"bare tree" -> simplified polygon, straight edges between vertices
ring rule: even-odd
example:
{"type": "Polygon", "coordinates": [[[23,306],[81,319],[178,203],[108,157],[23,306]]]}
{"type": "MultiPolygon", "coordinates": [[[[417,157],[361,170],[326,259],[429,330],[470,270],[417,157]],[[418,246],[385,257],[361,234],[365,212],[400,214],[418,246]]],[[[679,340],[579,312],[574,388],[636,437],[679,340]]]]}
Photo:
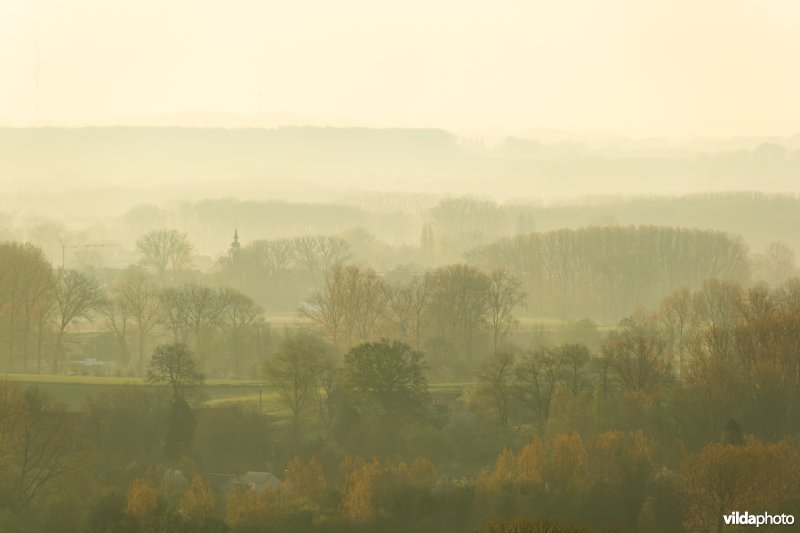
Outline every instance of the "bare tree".
{"type": "Polygon", "coordinates": [[[590,353],[586,346],[582,344],[575,344],[565,343],[552,350],[555,356],[560,361],[559,365],[563,367],[563,381],[572,394],[576,395],[589,385],[589,381],[586,371],[590,361],[590,353]]]}
{"type": "Polygon", "coordinates": [[[772,242],[767,245],[764,255],[766,264],[767,276],[769,283],[778,284],[796,275],[797,271],[795,252],[783,242],[772,242]]]}
{"type": "Polygon", "coordinates": [[[350,256],[349,245],[341,238],[319,235],[294,238],[294,250],[297,261],[315,277],[346,261],[350,256]]]}
{"type": "Polygon", "coordinates": [[[387,288],[386,302],[387,314],[393,329],[399,337],[414,345],[415,349],[420,350],[422,331],[428,317],[426,312],[432,292],[431,276],[429,271],[422,275],[416,275],[406,283],[398,283],[387,288]]]}
{"type": "Polygon", "coordinates": [[[0,247],[0,321],[4,326],[9,369],[14,366],[19,359],[24,370],[28,367],[29,344],[35,329],[39,310],[52,302],[54,278],[52,268],[40,249],[30,244],[12,243],[2,243],[0,247]]]}
{"type": "Polygon", "coordinates": [[[310,320],[322,329],[334,346],[338,348],[346,314],[345,269],[337,265],[329,270],[322,287],[313,294],[310,300],[299,309],[299,315],[310,320]]]}
{"type": "Polygon", "coordinates": [[[23,368],[27,370],[30,332],[35,329],[36,333],[37,363],[37,371],[40,370],[41,355],[44,331],[39,325],[46,324],[55,305],[55,295],[56,279],[53,271],[49,264],[37,264],[37,266],[30,269],[26,277],[28,283],[26,289],[27,296],[24,301],[23,310],[24,321],[23,326],[23,346],[22,350],[23,368]]]}
{"type": "Polygon", "coordinates": [[[164,229],[162,230],[152,230],[141,237],[137,242],[137,249],[143,256],[143,263],[154,268],[158,272],[159,277],[163,280],[168,269],[172,269],[173,279],[191,264],[191,255],[193,247],[186,234],[173,229],[164,229]]]}
{"type": "Polygon", "coordinates": [[[502,209],[493,201],[467,197],[444,199],[431,209],[432,226],[440,238],[440,246],[453,255],[459,254],[486,243],[500,235],[505,229],[507,223],[502,209]]]}
{"type": "Polygon", "coordinates": [[[663,300],[661,306],[661,318],[667,332],[670,348],[673,354],[677,356],[679,373],[683,370],[686,345],[688,339],[696,325],[696,316],[691,293],[688,289],[684,288],[673,293],[663,300]]]}
{"type": "Polygon", "coordinates": [[[505,441],[510,444],[510,425],[513,397],[514,359],[513,354],[505,352],[495,352],[485,361],[479,367],[477,387],[477,395],[481,402],[481,407],[485,408],[495,420],[503,434],[505,441]]]}
{"type": "Polygon", "coordinates": [[[561,381],[563,360],[555,355],[551,349],[540,349],[529,353],[520,360],[515,369],[515,378],[514,382],[515,392],[525,405],[533,411],[539,435],[544,434],[549,417],[551,401],[556,388],[561,381]]]}
{"type": "Polygon", "coordinates": [[[122,273],[113,290],[116,299],[124,305],[131,321],[136,325],[138,364],[139,373],[144,371],[144,355],[148,337],[158,320],[161,301],[159,297],[157,286],[149,280],[144,271],[138,267],[130,267],[122,273]]]}
{"type": "Polygon", "coordinates": [[[118,344],[122,360],[126,365],[129,360],[128,333],[128,324],[130,321],[130,310],[126,301],[118,297],[118,295],[113,289],[104,299],[98,309],[106,318],[107,326],[109,330],[113,335],[118,344]]]}
{"type": "Polygon", "coordinates": [[[317,247],[319,255],[319,262],[322,272],[326,272],[335,265],[343,263],[349,259],[351,255],[350,249],[348,243],[344,240],[338,237],[322,236],[317,238],[317,247]]]}
{"type": "Polygon", "coordinates": [[[295,440],[299,437],[302,416],[311,405],[318,393],[320,377],[325,369],[325,363],[327,359],[328,349],[321,339],[302,332],[292,335],[287,332],[274,358],[268,362],[265,369],[268,382],[276,390],[281,401],[292,413],[292,435],[295,440]]]}
{"type": "Polygon", "coordinates": [[[378,320],[385,316],[388,290],[386,283],[371,269],[362,270],[355,266],[351,266],[346,268],[348,281],[346,312],[349,334],[353,329],[357,333],[359,340],[363,342],[370,340],[378,320]]]}
{"type": "Polygon", "coordinates": [[[190,283],[177,288],[169,288],[162,290],[159,297],[160,301],[161,319],[173,332],[176,342],[185,342],[192,340],[199,357],[204,356],[203,345],[204,335],[213,331],[219,326],[219,320],[228,304],[229,291],[217,289],[194,283],[190,283]]]}
{"type": "Polygon", "coordinates": [[[41,497],[53,483],[67,471],[73,458],[74,430],[63,408],[38,389],[32,388],[23,391],[17,384],[3,381],[0,385],[0,461],[5,469],[0,483],[11,497],[14,507],[22,510],[41,497]]]}
{"type": "Polygon", "coordinates": [[[189,335],[189,324],[185,313],[183,301],[183,293],[177,288],[167,287],[158,292],[158,315],[158,319],[173,335],[173,341],[176,343],[187,343],[189,335]]]}
{"type": "Polygon", "coordinates": [[[318,399],[320,410],[320,415],[323,421],[328,427],[332,426],[335,417],[341,402],[342,390],[341,375],[333,355],[328,355],[322,362],[319,379],[318,399]]]}
{"type": "Polygon", "coordinates": [[[664,333],[659,327],[655,316],[640,312],[620,322],[619,331],[610,335],[602,350],[603,356],[607,360],[612,374],[617,380],[623,390],[651,393],[665,385],[671,374],[672,366],[664,333]]]}
{"type": "Polygon", "coordinates": [[[416,276],[408,285],[408,298],[411,310],[412,326],[415,342],[415,349],[419,350],[421,343],[421,333],[425,323],[426,315],[426,311],[430,301],[432,293],[432,277],[430,273],[426,272],[425,274],[416,276]]]}
{"type": "Polygon", "coordinates": [[[174,403],[185,402],[196,387],[202,384],[203,376],[197,369],[197,365],[190,351],[182,343],[160,345],[155,349],[147,371],[147,383],[165,384],[170,387],[174,403]]]}
{"type": "Polygon", "coordinates": [[[57,284],[57,280],[53,279],[49,287],[45,288],[41,298],[37,300],[33,307],[32,311],[36,329],[36,369],[37,373],[41,373],[44,350],[44,342],[53,318],[57,308],[57,301],[55,296],[57,284]]]}
{"type": "Polygon", "coordinates": [[[471,357],[475,335],[486,322],[489,305],[489,292],[490,282],[487,276],[477,268],[466,265],[456,264],[437,269],[431,275],[432,294],[428,309],[440,335],[462,346],[467,357],[471,357]]]}
{"type": "Polygon", "coordinates": [[[228,304],[229,292],[222,290],[217,290],[200,284],[187,284],[180,289],[184,306],[184,312],[192,331],[195,343],[199,343],[203,333],[215,327],[228,304]]]}
{"type": "Polygon", "coordinates": [[[511,314],[515,308],[525,302],[526,294],[518,278],[505,269],[495,269],[489,275],[489,288],[488,297],[489,321],[492,328],[494,351],[497,351],[498,340],[513,324],[515,319],[511,314]]]}
{"type": "Polygon", "coordinates": [[[63,355],[63,343],[66,330],[75,320],[80,318],[89,319],[92,311],[97,310],[104,302],[102,291],[95,279],[75,270],[66,270],[59,273],[55,291],[56,307],[55,317],[57,332],[56,348],[54,352],[52,369],[53,373],[57,373],[59,369],[60,359],[63,355]]]}
{"type": "Polygon", "coordinates": [[[405,342],[412,343],[411,334],[412,311],[411,304],[411,296],[409,288],[407,284],[400,282],[388,286],[386,296],[387,318],[386,326],[391,328],[389,336],[392,338],[396,338],[405,342]]]}
{"type": "Polygon", "coordinates": [[[293,245],[298,264],[300,265],[312,274],[312,275],[319,271],[319,263],[315,237],[309,236],[304,236],[293,239],[293,245]]]}
{"type": "Polygon", "coordinates": [[[289,269],[296,260],[295,241],[288,239],[279,239],[275,240],[260,240],[251,243],[242,250],[243,257],[251,257],[259,266],[265,270],[268,277],[272,277],[289,269]]]}
{"type": "MultiPolygon", "coordinates": [[[[262,310],[251,298],[233,289],[226,289],[224,299],[227,305],[222,311],[219,321],[226,341],[228,354],[232,360],[234,373],[239,376],[241,372],[242,360],[250,333],[261,318],[262,310]]],[[[226,357],[226,373],[228,372],[226,357]]]]}

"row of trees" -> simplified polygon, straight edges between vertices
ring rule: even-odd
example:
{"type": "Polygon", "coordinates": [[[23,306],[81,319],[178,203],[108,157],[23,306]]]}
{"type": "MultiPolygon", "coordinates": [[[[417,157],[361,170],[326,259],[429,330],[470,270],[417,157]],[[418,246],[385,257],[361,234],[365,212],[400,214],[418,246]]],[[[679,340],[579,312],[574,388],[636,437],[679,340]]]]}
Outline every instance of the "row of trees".
{"type": "MultiPolygon", "coordinates": [[[[388,269],[391,263],[420,261],[427,265],[462,259],[465,255],[474,263],[487,269],[498,268],[508,269],[523,281],[531,298],[529,312],[543,316],[584,315],[616,319],[637,305],[652,305],[680,286],[696,287],[706,279],[714,278],[742,282],[751,278],[777,285],[797,273],[793,250],[781,242],[772,242],[760,253],[750,255],[742,239],[722,232],[655,226],[628,227],[600,226],[535,233],[521,210],[516,236],[489,243],[503,234],[486,237],[483,232],[501,210],[490,202],[466,199],[451,199],[442,202],[431,211],[432,222],[423,226],[420,248],[396,249],[389,257],[365,230],[354,230],[339,237],[317,235],[269,240],[256,240],[240,249],[237,240],[217,273],[221,282],[247,292],[263,305],[276,310],[285,310],[294,306],[310,286],[317,285],[331,267],[351,259],[388,269]]],[[[174,276],[188,264],[191,246],[186,235],[173,230],[156,230],[146,234],[137,242],[144,264],[153,267],[164,281],[166,272],[171,268],[174,276]]]]}
{"type": "Polygon", "coordinates": [[[2,366],[6,368],[42,372],[47,365],[55,374],[61,370],[67,350],[68,333],[81,321],[90,320],[103,324],[115,341],[117,358],[122,367],[144,373],[146,355],[157,339],[171,335],[174,341],[188,343],[196,349],[203,365],[211,364],[217,373],[239,375],[250,365],[249,371],[255,368],[269,341],[269,334],[259,307],[247,296],[233,289],[214,288],[194,283],[164,287],[144,269],[134,266],[119,273],[112,285],[103,287],[93,275],[73,270],[53,269],[39,248],[22,243],[1,243],[0,248],[0,338],[2,342],[2,366]]]}
{"type": "MultiPolygon", "coordinates": [[[[58,372],[65,349],[65,336],[69,328],[82,319],[87,319],[101,311],[108,319],[109,326],[118,339],[126,339],[128,322],[135,323],[139,340],[139,355],[143,357],[145,339],[155,324],[156,294],[155,286],[144,272],[135,268],[125,271],[116,285],[106,295],[96,278],[73,269],[54,269],[39,248],[27,243],[8,242],[0,244],[0,322],[2,326],[5,356],[3,364],[7,369],[18,368],[25,370],[35,369],[40,372],[46,359],[50,359],[52,371],[58,372]]],[[[151,235],[149,240],[156,239],[157,235],[151,235]]],[[[162,235],[164,244],[169,240],[162,235]]],[[[126,346],[122,356],[127,356],[126,346]]]]}
{"type": "Polygon", "coordinates": [[[440,362],[451,367],[470,365],[476,354],[476,344],[484,333],[488,333],[490,346],[496,349],[504,337],[516,324],[513,311],[523,303],[525,294],[518,279],[507,271],[499,269],[486,273],[468,265],[452,265],[432,270],[403,281],[389,282],[370,269],[337,265],[329,270],[323,284],[300,309],[300,314],[315,324],[335,347],[345,349],[356,343],[383,337],[401,339],[418,349],[439,345],[438,353],[447,352],[447,360],[440,362]]]}
{"type": "Polygon", "coordinates": [[[574,230],[561,230],[517,236],[475,249],[468,254],[474,263],[489,268],[507,268],[522,280],[529,297],[529,313],[541,316],[579,315],[617,319],[639,305],[655,305],[664,297],[680,287],[698,288],[706,279],[721,279],[743,283],[750,278],[750,264],[747,248],[742,240],[720,232],[665,227],[646,226],[642,227],[590,227],[574,230]]]}
{"type": "Polygon", "coordinates": [[[686,289],[675,292],[663,301],[659,310],[654,312],[643,311],[623,322],[620,332],[611,336],[601,355],[615,375],[619,386],[628,391],[645,393],[655,398],[665,398],[664,390],[681,390],[677,401],[694,415],[683,421],[688,432],[702,435],[706,441],[719,432],[732,416],[760,438],[770,440],[781,439],[800,431],[795,408],[800,400],[800,336],[800,281],[794,279],[773,290],[760,286],[745,289],[738,284],[711,280],[692,292],[686,289]]]}
{"type": "MultiPolygon", "coordinates": [[[[143,238],[161,252],[145,255],[145,262],[159,272],[155,278],[139,266],[122,270],[109,285],[104,287],[91,275],[73,270],[52,270],[39,249],[27,244],[8,243],[0,251],[7,257],[0,272],[0,319],[5,339],[5,367],[42,370],[43,359],[51,359],[53,373],[60,369],[66,350],[67,333],[81,320],[102,317],[110,337],[114,339],[118,361],[124,366],[143,373],[145,355],[156,339],[170,333],[174,341],[193,345],[203,365],[213,362],[215,372],[237,375],[253,367],[255,354],[263,354],[268,337],[260,306],[238,290],[215,288],[196,283],[164,284],[168,264],[177,270],[182,260],[170,255],[169,249],[181,249],[181,235],[152,232],[143,238]]],[[[526,297],[517,278],[500,268],[487,274],[466,265],[453,265],[392,282],[370,269],[340,265],[340,253],[314,255],[321,250],[342,250],[340,242],[329,238],[291,240],[296,251],[308,247],[308,260],[326,274],[320,288],[299,311],[322,329],[337,349],[346,349],[358,342],[387,337],[400,339],[420,349],[424,347],[439,357],[438,365],[457,372],[469,367],[476,353],[492,345],[495,349],[516,323],[512,313],[526,297]]],[[[280,248],[287,243],[266,243],[265,248],[280,248]]]]}
{"type": "Polygon", "coordinates": [[[6,508],[24,510],[36,503],[42,493],[51,488],[53,481],[59,479],[77,467],[77,459],[73,447],[76,431],[68,413],[48,396],[37,389],[24,389],[17,384],[0,381],[0,464],[2,468],[0,476],[0,509],[6,508]]]}
{"type": "Polygon", "coordinates": [[[302,270],[308,272],[315,278],[328,271],[333,265],[345,262],[351,255],[347,242],[342,238],[320,235],[309,235],[300,237],[271,240],[256,240],[241,249],[241,253],[237,260],[241,269],[246,272],[269,277],[278,276],[290,270],[302,270]]]}
{"type": "Polygon", "coordinates": [[[713,440],[733,418],[762,440],[784,439],[799,432],[797,410],[800,398],[800,282],[795,279],[772,291],[763,286],[746,289],[734,283],[709,280],[693,292],[683,288],[666,298],[656,312],[642,309],[620,322],[615,331],[609,333],[598,352],[593,354],[582,344],[566,344],[519,353],[499,351],[482,363],[471,399],[474,408],[498,426],[507,443],[513,442],[512,432],[529,427],[541,435],[562,424],[593,435],[604,423],[602,415],[618,420],[615,409],[639,419],[640,427],[649,427],[660,440],[679,439],[691,447],[713,440]],[[551,421],[554,410],[563,415],[557,423],[551,421]]]}
{"type": "Polygon", "coordinates": [[[800,429],[797,423],[800,314],[800,282],[794,279],[772,290],[765,287],[744,288],[735,283],[709,280],[695,290],[681,289],[667,297],[656,311],[638,310],[610,333],[596,354],[574,343],[520,353],[499,352],[482,364],[476,386],[464,396],[465,402],[509,447],[521,445],[517,454],[507,450],[499,456],[493,472],[485,472],[476,481],[477,505],[484,507],[487,517],[522,513],[601,524],[615,524],[627,531],[723,531],[723,516],[736,511],[797,514],[800,489],[800,455],[794,442],[800,429]]]}
{"type": "Polygon", "coordinates": [[[172,342],[188,344],[196,351],[201,367],[220,375],[240,375],[253,372],[265,354],[270,342],[270,333],[262,315],[262,309],[249,297],[234,289],[213,287],[196,283],[187,283],[162,288],[150,279],[145,271],[133,266],[122,273],[108,292],[98,308],[106,319],[106,323],[117,342],[121,364],[126,365],[130,362],[131,342],[135,345],[136,360],[133,366],[140,374],[144,369],[144,358],[149,346],[159,339],[171,338],[172,342]]]}
{"type": "Polygon", "coordinates": [[[58,368],[64,349],[65,334],[68,328],[81,318],[85,318],[100,307],[103,301],[102,292],[97,282],[90,277],[74,270],[53,270],[40,249],[29,244],[15,243],[0,243],[0,322],[2,326],[4,353],[3,367],[29,370],[34,366],[31,360],[35,355],[35,368],[41,372],[45,356],[45,340],[51,339],[52,366],[54,373],[58,368]]]}
{"type": "Polygon", "coordinates": [[[292,439],[296,441],[301,437],[301,422],[309,418],[309,412],[318,407],[319,418],[329,430],[337,421],[343,409],[358,410],[359,415],[387,421],[386,430],[391,432],[404,419],[426,416],[429,398],[425,363],[423,354],[398,341],[367,342],[351,348],[344,356],[340,364],[334,350],[318,337],[301,332],[294,335],[287,333],[273,358],[265,365],[265,374],[268,382],[286,408],[291,412],[292,428],[292,439]]]}
{"type": "Polygon", "coordinates": [[[724,516],[737,510],[758,514],[767,510],[771,515],[797,514],[800,489],[800,452],[787,442],[766,443],[753,439],[710,443],[697,452],[686,456],[676,471],[659,468],[661,450],[658,442],[638,430],[628,431],[605,431],[587,442],[577,433],[559,433],[552,436],[535,438],[515,453],[507,449],[499,455],[492,470],[484,470],[475,481],[475,511],[487,518],[513,515],[544,516],[565,521],[618,527],[622,531],[670,532],[677,531],[723,531],[724,516]]]}
{"type": "MultiPolygon", "coordinates": [[[[430,460],[420,457],[409,463],[345,456],[336,471],[326,470],[314,456],[306,462],[296,457],[289,461],[282,480],[272,484],[213,488],[200,473],[186,475],[179,470],[151,471],[131,482],[126,496],[83,500],[70,518],[75,522],[60,523],[59,528],[81,527],[93,530],[168,531],[276,530],[288,531],[415,528],[423,531],[458,530],[489,522],[488,530],[506,531],[501,524],[516,524],[525,531],[586,531],[557,525],[561,523],[589,524],[615,531],[723,531],[723,516],[735,510],[767,509],[770,514],[797,514],[797,495],[800,490],[800,453],[787,442],[769,443],[743,437],[740,429],[724,433],[722,439],[684,456],[676,470],[663,468],[664,446],[639,430],[607,430],[588,440],[577,433],[557,433],[532,439],[515,452],[508,449],[499,454],[492,469],[485,469],[472,480],[458,480],[442,474],[430,460]],[[545,517],[549,520],[496,520],[520,515],[545,517]]],[[[0,452],[12,475],[3,475],[2,507],[23,514],[28,506],[38,507],[46,496],[50,502],[48,517],[63,511],[52,505],[62,483],[78,464],[74,426],[45,396],[43,402],[13,386],[4,385],[0,398],[9,415],[1,420],[4,431],[0,452]],[[36,461],[36,468],[25,469],[25,460],[36,461]]],[[[13,531],[8,515],[3,516],[3,526],[13,531]]]]}
{"type": "MultiPolygon", "coordinates": [[[[86,409],[72,415],[35,388],[26,390],[10,382],[0,384],[0,529],[11,531],[36,524],[44,528],[141,531],[212,531],[261,529],[291,530],[307,528],[323,511],[342,528],[374,521],[383,505],[402,503],[389,494],[379,493],[376,483],[388,475],[405,485],[396,494],[401,497],[411,487],[427,493],[437,477],[430,461],[368,464],[359,458],[346,459],[341,473],[342,485],[330,495],[325,472],[318,461],[290,460],[280,487],[238,485],[220,492],[195,475],[189,484],[182,471],[151,466],[145,472],[136,461],[157,466],[167,460],[193,470],[204,455],[206,466],[218,470],[237,447],[235,460],[251,466],[253,457],[269,449],[257,428],[269,422],[265,416],[248,414],[236,409],[219,413],[190,407],[201,379],[192,353],[181,343],[157,346],[148,365],[148,383],[166,385],[163,391],[133,386],[105,393],[87,402],[86,409]],[[125,501],[98,490],[102,485],[130,478],[132,472],[161,481],[156,487],[139,478],[134,478],[125,501]],[[80,487],[83,498],[80,502],[69,499],[70,489],[80,487]],[[241,442],[229,442],[238,431],[241,442]],[[16,520],[27,516],[27,526],[16,520]],[[257,442],[257,450],[244,447],[257,442]],[[214,503],[221,496],[224,506],[214,503]],[[59,516],[62,522],[49,522],[59,516]]],[[[384,428],[398,427],[400,419],[427,409],[427,389],[422,355],[403,344],[385,342],[361,345],[348,352],[341,367],[335,363],[335,386],[329,399],[320,397],[318,387],[323,360],[325,344],[308,334],[286,335],[282,349],[267,369],[267,376],[285,403],[302,416],[311,401],[341,402],[342,395],[355,407],[385,419],[384,428]]],[[[403,519],[397,506],[393,519],[403,519]]],[[[294,447],[303,442],[293,438],[294,447]]]]}
{"type": "Polygon", "coordinates": [[[234,287],[250,295],[263,306],[275,312],[292,312],[308,291],[319,283],[329,269],[350,259],[353,255],[351,246],[343,238],[319,235],[310,235],[301,237],[267,240],[257,240],[237,249],[238,244],[231,248],[229,256],[221,262],[215,274],[221,284],[234,287]]]}
{"type": "MultiPolygon", "coordinates": [[[[680,196],[642,196],[635,198],[624,195],[556,203],[520,202],[496,203],[486,198],[462,197],[438,199],[429,195],[399,194],[370,194],[351,199],[351,205],[270,201],[206,200],[165,209],[151,205],[139,205],[120,217],[108,221],[106,232],[99,234],[89,229],[84,232],[88,241],[109,236],[126,243],[131,235],[138,236],[154,228],[176,226],[188,232],[202,254],[214,254],[230,239],[232,221],[238,220],[241,229],[253,239],[277,238],[319,233],[339,233],[355,227],[364,227],[393,246],[412,242],[425,224],[433,229],[439,263],[460,260],[464,251],[505,237],[560,228],[570,228],[611,223],[709,228],[742,235],[754,249],[762,249],[771,241],[780,239],[796,250],[800,244],[792,229],[797,221],[798,200],[795,196],[744,192],[729,192],[680,196]],[[741,213],[750,213],[763,223],[755,225],[741,213]]],[[[36,222],[40,225],[25,235],[44,248],[52,259],[61,258],[58,238],[54,239],[56,224],[36,222]]],[[[21,234],[25,229],[18,226],[12,229],[13,217],[7,216],[0,224],[9,226],[8,235],[21,234]]],[[[746,169],[747,163],[738,162],[727,169],[732,172],[758,172],[746,169]]]]}
{"type": "Polygon", "coordinates": [[[115,512],[96,517],[93,526],[129,531],[187,531],[200,532],[233,531],[306,531],[310,530],[345,531],[355,528],[370,528],[378,525],[419,524],[427,531],[433,525],[425,522],[425,517],[404,516],[410,510],[430,512],[418,506],[435,502],[434,486],[437,480],[436,468],[428,459],[419,458],[410,463],[374,460],[368,463],[358,456],[348,456],[341,463],[338,483],[328,479],[319,461],[314,456],[307,462],[295,457],[288,463],[284,478],[274,485],[254,486],[238,484],[219,495],[201,474],[194,475],[189,483],[183,475],[173,489],[167,491],[143,478],[133,479],[124,498],[117,498],[115,512]]]}

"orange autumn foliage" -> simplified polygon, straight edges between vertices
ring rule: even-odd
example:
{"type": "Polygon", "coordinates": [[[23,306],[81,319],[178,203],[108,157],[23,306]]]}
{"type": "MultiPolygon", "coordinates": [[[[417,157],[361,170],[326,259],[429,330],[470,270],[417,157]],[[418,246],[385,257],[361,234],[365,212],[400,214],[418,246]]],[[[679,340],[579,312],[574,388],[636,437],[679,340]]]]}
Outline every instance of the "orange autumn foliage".
{"type": "Polygon", "coordinates": [[[286,475],[282,485],[283,494],[286,500],[290,501],[297,500],[302,500],[313,501],[327,486],[327,482],[321,465],[316,457],[312,457],[306,465],[300,458],[296,457],[289,462],[286,475]]]}
{"type": "Polygon", "coordinates": [[[136,479],[132,483],[127,496],[127,505],[125,510],[125,514],[141,524],[154,522],[157,518],[158,502],[157,493],[155,489],[142,479],[136,479]]]}
{"type": "Polygon", "coordinates": [[[682,472],[682,479],[689,503],[689,507],[685,525],[690,531],[721,531],[723,515],[736,511],[767,511],[774,514],[790,511],[797,513],[797,509],[788,509],[800,488],[800,453],[786,442],[768,444],[750,439],[744,446],[725,444],[710,444],[684,461],[682,472]]]}
{"type": "Polygon", "coordinates": [[[382,504],[392,500],[397,490],[403,491],[410,488],[429,492],[438,478],[435,467],[427,458],[417,458],[409,465],[403,462],[394,465],[388,461],[382,462],[376,458],[369,463],[364,462],[360,457],[346,457],[341,470],[351,469],[343,484],[343,514],[349,521],[362,524],[372,522],[378,517],[378,511],[382,504]]]}
{"type": "Polygon", "coordinates": [[[267,486],[261,491],[251,487],[234,487],[228,492],[226,500],[226,523],[234,529],[242,529],[255,528],[274,519],[280,514],[282,502],[279,489],[267,486]]]}
{"type": "Polygon", "coordinates": [[[214,517],[215,509],[215,499],[212,491],[203,478],[199,475],[195,475],[192,480],[190,485],[182,496],[179,507],[180,513],[187,521],[197,524],[202,524],[207,522],[214,517]]]}

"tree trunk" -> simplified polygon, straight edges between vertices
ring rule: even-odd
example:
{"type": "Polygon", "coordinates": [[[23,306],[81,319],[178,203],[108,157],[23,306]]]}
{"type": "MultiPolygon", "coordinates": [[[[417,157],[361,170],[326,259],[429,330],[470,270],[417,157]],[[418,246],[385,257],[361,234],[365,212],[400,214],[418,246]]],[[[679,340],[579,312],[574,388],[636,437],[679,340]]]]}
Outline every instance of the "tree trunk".
{"type": "Polygon", "coordinates": [[[143,373],[144,363],[144,348],[145,336],[140,327],[138,338],[138,371],[141,375],[143,373]]]}
{"type": "Polygon", "coordinates": [[[58,374],[59,366],[61,355],[61,351],[63,346],[63,342],[64,328],[60,328],[57,338],[55,350],[54,349],[53,361],[52,374],[58,374]]]}

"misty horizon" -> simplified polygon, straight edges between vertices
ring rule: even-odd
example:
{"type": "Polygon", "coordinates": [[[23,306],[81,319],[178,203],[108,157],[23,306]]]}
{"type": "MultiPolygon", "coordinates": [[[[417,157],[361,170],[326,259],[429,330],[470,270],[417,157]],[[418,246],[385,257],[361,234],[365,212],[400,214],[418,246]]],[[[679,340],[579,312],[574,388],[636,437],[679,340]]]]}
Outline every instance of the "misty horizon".
{"type": "Polygon", "coordinates": [[[0,0],[0,533],[690,533],[727,532],[730,525],[793,525],[800,512],[800,5],[797,0],[403,0],[136,0],[0,0]]]}

